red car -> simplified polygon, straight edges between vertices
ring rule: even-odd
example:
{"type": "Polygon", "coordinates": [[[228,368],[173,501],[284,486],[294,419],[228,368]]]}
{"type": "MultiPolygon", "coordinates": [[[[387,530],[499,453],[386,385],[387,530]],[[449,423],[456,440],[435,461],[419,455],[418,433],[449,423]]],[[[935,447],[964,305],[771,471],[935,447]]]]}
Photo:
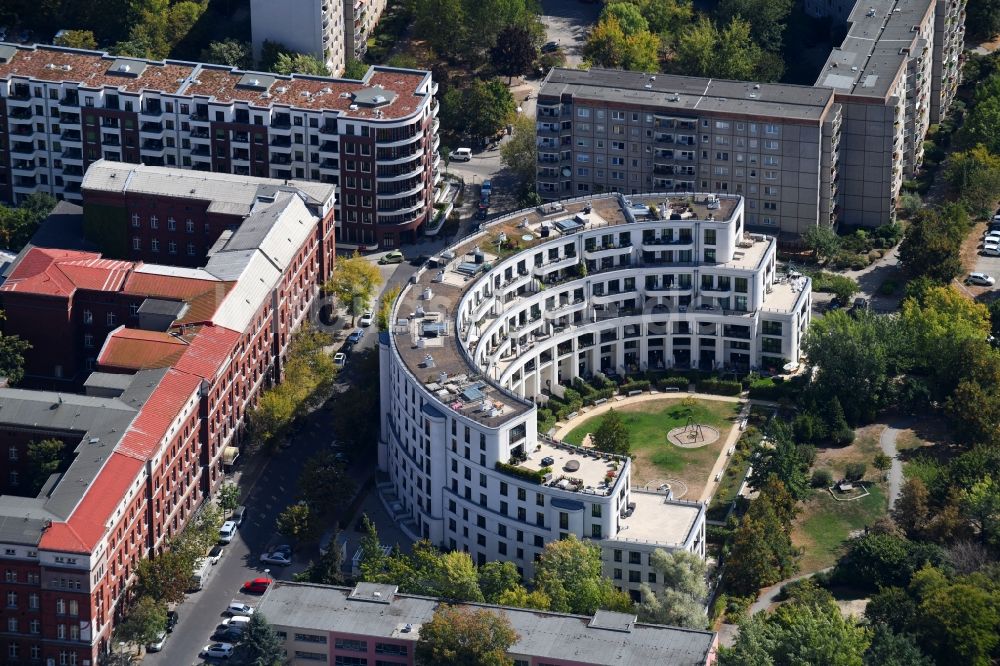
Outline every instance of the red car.
{"type": "Polygon", "coordinates": [[[259,577],[251,580],[245,581],[243,585],[243,590],[252,593],[264,593],[272,581],[270,578],[259,577]]]}

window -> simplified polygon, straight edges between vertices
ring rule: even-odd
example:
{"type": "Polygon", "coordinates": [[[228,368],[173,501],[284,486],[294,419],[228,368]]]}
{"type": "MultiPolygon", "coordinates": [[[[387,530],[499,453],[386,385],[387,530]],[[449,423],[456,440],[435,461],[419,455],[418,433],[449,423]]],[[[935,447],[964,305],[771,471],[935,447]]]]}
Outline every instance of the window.
{"type": "Polygon", "coordinates": [[[94,342],[93,335],[88,333],[84,335],[84,346],[87,348],[91,348],[94,346],[94,342]]]}
{"type": "Polygon", "coordinates": [[[151,251],[155,253],[155,252],[159,252],[159,240],[154,238],[155,239],[151,239],[151,251]]]}
{"type": "Polygon", "coordinates": [[[295,650],[295,655],[296,659],[311,661],[316,661],[327,662],[327,655],[322,653],[295,650]]]}
{"type": "Polygon", "coordinates": [[[592,538],[599,539],[603,538],[602,535],[602,526],[599,524],[594,524],[591,526],[592,538]]]}
{"type": "Polygon", "coordinates": [[[18,460],[19,456],[19,451],[16,445],[10,445],[8,452],[8,459],[14,461],[18,460]]]}
{"type": "Polygon", "coordinates": [[[622,550],[616,548],[613,552],[613,558],[614,562],[622,562],[622,550]]]}
{"type": "Polygon", "coordinates": [[[194,244],[189,242],[187,245],[187,253],[190,257],[195,255],[195,248],[194,244]]]}
{"type": "Polygon", "coordinates": [[[592,509],[591,513],[592,517],[598,517],[598,518],[602,516],[602,506],[596,503],[591,505],[592,509]]]}
{"type": "Polygon", "coordinates": [[[176,230],[176,221],[173,217],[169,217],[167,222],[167,226],[168,230],[172,231],[176,230]]]}
{"type": "Polygon", "coordinates": [[[115,313],[109,311],[106,316],[106,320],[107,326],[111,327],[115,325],[116,317],[115,313]]]}
{"type": "Polygon", "coordinates": [[[138,214],[133,214],[132,217],[132,227],[135,228],[139,228],[140,226],[140,218],[138,214]]]}
{"type": "Polygon", "coordinates": [[[154,215],[150,217],[150,228],[153,229],[158,229],[158,218],[154,215]]]}
{"type": "MultiPolygon", "coordinates": [[[[359,657],[347,657],[337,655],[339,656],[335,656],[335,666],[367,666],[367,659],[359,657]]],[[[296,656],[298,656],[299,652],[296,652],[296,656]]]]}
{"type": "Polygon", "coordinates": [[[641,564],[641,553],[636,551],[629,551],[629,564],[641,564]]]}
{"type": "Polygon", "coordinates": [[[375,648],[376,654],[381,654],[399,656],[408,656],[408,647],[403,645],[398,645],[382,643],[376,643],[375,648]]]}
{"type": "Polygon", "coordinates": [[[194,225],[193,220],[189,219],[185,220],[185,225],[186,233],[193,233],[194,231],[194,225]]]}
{"type": "Polygon", "coordinates": [[[629,570],[629,583],[641,583],[641,573],[638,571],[633,571],[629,570]]]}
{"type": "Polygon", "coordinates": [[[93,315],[92,311],[88,310],[84,310],[83,319],[85,324],[93,324],[93,315]]]}
{"type": "Polygon", "coordinates": [[[138,237],[133,237],[133,250],[140,250],[141,248],[141,239],[138,237]]]}
{"type": "Polygon", "coordinates": [[[704,233],[704,245],[716,245],[716,229],[706,229],[704,233]]]}

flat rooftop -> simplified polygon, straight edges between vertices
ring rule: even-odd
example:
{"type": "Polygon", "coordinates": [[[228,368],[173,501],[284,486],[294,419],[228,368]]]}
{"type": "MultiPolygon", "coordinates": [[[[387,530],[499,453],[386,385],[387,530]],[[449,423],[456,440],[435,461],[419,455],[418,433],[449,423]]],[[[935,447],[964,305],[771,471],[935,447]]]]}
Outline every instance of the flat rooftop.
{"type": "Polygon", "coordinates": [[[904,51],[917,51],[923,48],[923,41],[913,27],[920,25],[934,4],[934,0],[867,0],[857,2],[848,19],[848,32],[842,44],[832,50],[816,81],[816,86],[831,88],[840,94],[885,99],[893,87],[900,69],[908,57],[904,51]]]}
{"type": "Polygon", "coordinates": [[[93,89],[112,87],[132,93],[148,90],[173,95],[197,96],[222,103],[242,101],[260,109],[278,105],[302,109],[334,111],[346,117],[373,119],[399,119],[413,114],[425,103],[429,103],[430,72],[388,67],[371,67],[361,80],[340,79],[299,75],[284,76],[266,73],[248,72],[222,66],[178,61],[157,61],[118,57],[101,52],[42,45],[24,45],[0,42],[0,79],[23,77],[37,81],[78,83],[82,87],[93,89]]]}
{"type": "Polygon", "coordinates": [[[570,94],[576,99],[644,105],[657,108],[670,108],[691,117],[704,113],[741,114],[784,120],[814,123],[821,121],[833,100],[833,91],[812,86],[757,83],[663,74],[650,75],[645,73],[595,68],[588,70],[553,68],[545,78],[539,94],[539,104],[544,104],[543,97],[557,97],[570,94]]]}
{"type": "MultiPolygon", "coordinates": [[[[506,616],[519,637],[508,653],[513,655],[547,659],[574,660],[598,666],[645,666],[651,664],[668,664],[672,666],[692,666],[706,664],[715,644],[715,633],[636,622],[636,615],[599,611],[593,617],[466,603],[461,607],[488,610],[506,616]]],[[[430,620],[441,602],[435,598],[397,593],[396,586],[361,584],[354,588],[274,581],[256,608],[278,626],[325,633],[348,634],[415,643],[419,638],[421,626],[430,620]]]]}
{"type": "Polygon", "coordinates": [[[630,502],[636,504],[630,516],[621,519],[619,532],[608,540],[613,541],[651,543],[669,545],[673,544],[680,545],[684,544],[697,524],[699,515],[705,510],[704,505],[696,502],[689,502],[667,499],[664,493],[642,491],[633,489],[630,494],[630,502]]]}
{"type": "Polygon", "coordinates": [[[537,442],[538,450],[528,451],[528,459],[518,465],[536,472],[544,468],[551,468],[552,478],[546,485],[570,491],[576,491],[588,494],[607,495],[614,490],[617,478],[624,469],[628,457],[605,454],[589,449],[562,444],[558,444],[539,438],[537,442]],[[605,480],[610,471],[615,477],[609,485],[605,480]]]}

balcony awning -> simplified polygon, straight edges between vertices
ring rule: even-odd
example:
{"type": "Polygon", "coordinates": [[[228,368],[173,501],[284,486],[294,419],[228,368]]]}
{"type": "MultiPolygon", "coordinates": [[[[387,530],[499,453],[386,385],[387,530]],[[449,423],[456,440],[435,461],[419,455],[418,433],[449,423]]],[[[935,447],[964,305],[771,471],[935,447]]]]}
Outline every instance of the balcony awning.
{"type": "Polygon", "coordinates": [[[222,456],[224,466],[231,466],[239,456],[240,452],[237,447],[228,446],[224,448],[222,456]]]}

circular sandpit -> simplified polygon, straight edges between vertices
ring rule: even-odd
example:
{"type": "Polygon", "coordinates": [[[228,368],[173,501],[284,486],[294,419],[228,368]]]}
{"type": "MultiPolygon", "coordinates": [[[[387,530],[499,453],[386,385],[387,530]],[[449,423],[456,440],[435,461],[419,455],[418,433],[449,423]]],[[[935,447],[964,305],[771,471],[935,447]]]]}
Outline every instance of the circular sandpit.
{"type": "Polygon", "coordinates": [[[667,438],[670,443],[682,448],[689,448],[687,449],[700,448],[709,445],[717,441],[720,435],[719,430],[713,426],[701,424],[690,424],[685,426],[675,428],[669,431],[667,438]]]}

